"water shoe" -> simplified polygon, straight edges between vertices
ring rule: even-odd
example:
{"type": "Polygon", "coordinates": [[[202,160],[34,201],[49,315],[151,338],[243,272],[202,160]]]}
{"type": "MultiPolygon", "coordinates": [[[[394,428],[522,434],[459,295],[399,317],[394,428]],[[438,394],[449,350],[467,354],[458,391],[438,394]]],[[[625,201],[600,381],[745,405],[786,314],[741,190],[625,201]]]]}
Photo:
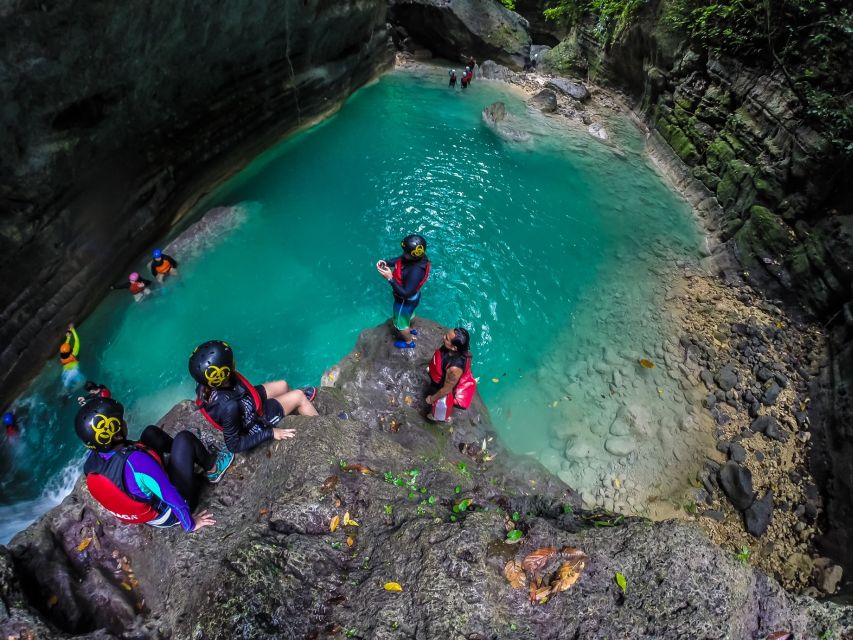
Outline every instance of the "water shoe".
{"type": "Polygon", "coordinates": [[[410,334],[413,336],[418,336],[418,330],[414,328],[410,328],[410,334]]]}
{"type": "Polygon", "coordinates": [[[309,401],[309,402],[313,402],[317,395],[317,391],[316,387],[309,386],[301,389],[309,401]]]}
{"type": "Polygon", "coordinates": [[[214,469],[212,472],[207,473],[207,478],[210,483],[218,483],[222,478],[228,468],[234,460],[234,454],[227,450],[222,450],[218,452],[214,469]]]}
{"type": "Polygon", "coordinates": [[[410,342],[407,342],[400,340],[394,342],[394,347],[401,349],[412,349],[416,347],[416,343],[414,341],[410,342]]]}

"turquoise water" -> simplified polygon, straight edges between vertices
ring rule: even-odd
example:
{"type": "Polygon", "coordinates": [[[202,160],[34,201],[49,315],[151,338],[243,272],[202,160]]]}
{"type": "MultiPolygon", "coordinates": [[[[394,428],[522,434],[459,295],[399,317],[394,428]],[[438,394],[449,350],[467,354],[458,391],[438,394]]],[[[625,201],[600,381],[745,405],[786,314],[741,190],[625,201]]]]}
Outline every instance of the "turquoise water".
{"type": "MultiPolygon", "coordinates": [[[[126,292],[113,292],[80,327],[82,373],[107,385],[126,407],[134,435],[194,389],[185,367],[191,350],[204,339],[222,338],[234,345],[240,370],[254,381],[283,377],[296,384],[318,383],[321,373],[351,349],[360,330],[388,318],[391,300],[388,287],[372,267],[377,259],[395,255],[400,237],[415,231],[427,237],[433,268],[418,313],[449,325],[462,324],[472,330],[475,374],[500,431],[512,448],[554,458],[573,436],[561,404],[570,404],[568,386],[597,398],[601,381],[567,365],[592,366],[606,348],[629,359],[660,345],[664,337],[654,310],[660,287],[659,271],[678,256],[692,260],[701,241],[687,206],[661,182],[642,153],[644,140],[627,120],[615,119],[607,124],[622,153],[559,121],[528,110],[521,98],[503,85],[477,81],[468,92],[447,90],[442,70],[417,73],[393,72],[353,96],[337,116],[277,146],[205,201],[203,210],[222,207],[208,230],[182,236],[174,247],[181,275],[137,305],[126,292]],[[530,133],[528,142],[510,144],[481,123],[481,109],[497,99],[506,101],[512,125],[530,133]]],[[[17,404],[24,431],[0,451],[0,540],[4,540],[67,493],[84,453],[73,435],[74,395],[61,388],[59,363],[51,361],[17,404]]],[[[547,460],[555,472],[572,468],[562,460],[547,460]]],[[[147,272],[143,255],[133,267],[147,272]]],[[[665,379],[649,381],[655,387],[672,384],[665,379]]],[[[599,406],[593,412],[612,413],[613,407],[599,406]]]]}

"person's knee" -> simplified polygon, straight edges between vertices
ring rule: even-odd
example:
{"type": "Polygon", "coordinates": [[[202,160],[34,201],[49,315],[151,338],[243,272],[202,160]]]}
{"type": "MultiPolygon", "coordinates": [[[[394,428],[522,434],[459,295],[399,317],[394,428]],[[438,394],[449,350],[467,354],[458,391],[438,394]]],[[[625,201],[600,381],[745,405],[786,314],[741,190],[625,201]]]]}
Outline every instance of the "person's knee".
{"type": "Polygon", "coordinates": [[[195,437],[191,432],[185,430],[180,432],[174,437],[172,447],[172,454],[180,454],[181,451],[193,448],[195,437]]]}

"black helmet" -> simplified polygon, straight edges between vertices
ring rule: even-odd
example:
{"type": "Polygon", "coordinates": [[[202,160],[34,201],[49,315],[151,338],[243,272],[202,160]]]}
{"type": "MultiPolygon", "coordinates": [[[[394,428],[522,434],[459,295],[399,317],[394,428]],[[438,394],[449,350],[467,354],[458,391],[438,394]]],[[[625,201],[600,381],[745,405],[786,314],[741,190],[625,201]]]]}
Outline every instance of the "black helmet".
{"type": "Polygon", "coordinates": [[[233,351],[227,343],[217,340],[212,340],[199,345],[192,354],[189,360],[189,371],[191,375],[198,383],[211,388],[218,388],[227,382],[234,369],[234,356],[233,351]]]}
{"type": "Polygon", "coordinates": [[[419,259],[424,256],[427,246],[426,240],[421,235],[413,234],[405,237],[401,242],[401,246],[407,256],[419,259]]]}
{"type": "Polygon", "coordinates": [[[123,418],[124,409],[120,403],[110,398],[95,398],[85,403],[79,410],[75,419],[75,432],[88,448],[100,451],[106,451],[111,449],[117,444],[127,440],[127,426],[123,418]]]}

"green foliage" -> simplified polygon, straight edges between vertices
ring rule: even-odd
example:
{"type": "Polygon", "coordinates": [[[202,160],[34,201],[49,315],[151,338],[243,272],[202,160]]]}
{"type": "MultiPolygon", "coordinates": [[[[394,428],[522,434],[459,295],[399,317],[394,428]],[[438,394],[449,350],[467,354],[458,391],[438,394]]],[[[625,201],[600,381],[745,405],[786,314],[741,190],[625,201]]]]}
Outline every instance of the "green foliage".
{"type": "Polygon", "coordinates": [[[627,592],[627,581],[624,575],[620,572],[615,572],[615,579],[617,584],[620,588],[624,594],[628,593],[627,592]]]}
{"type": "Polygon", "coordinates": [[[781,71],[787,84],[799,99],[810,122],[829,137],[837,148],[853,154],[853,73],[849,64],[850,54],[853,49],[853,13],[848,0],[721,0],[711,3],[706,0],[667,0],[663,18],[669,28],[684,35],[700,48],[738,58],[749,64],[781,71]]]}
{"type": "Polygon", "coordinates": [[[750,556],[750,550],[748,546],[744,545],[736,556],[739,561],[743,564],[747,564],[750,556]]]}
{"type": "Polygon", "coordinates": [[[524,534],[518,529],[513,529],[507,533],[506,538],[509,541],[516,541],[522,538],[524,534]]]}
{"type": "Polygon", "coordinates": [[[583,14],[590,14],[596,18],[595,33],[601,42],[608,44],[618,40],[630,24],[637,11],[648,0],[552,0],[551,6],[543,11],[546,20],[554,21],[569,26],[578,21],[583,14]]]}
{"type": "Polygon", "coordinates": [[[515,0],[500,0],[501,4],[508,9],[514,12],[516,8],[516,4],[515,0]]]}

